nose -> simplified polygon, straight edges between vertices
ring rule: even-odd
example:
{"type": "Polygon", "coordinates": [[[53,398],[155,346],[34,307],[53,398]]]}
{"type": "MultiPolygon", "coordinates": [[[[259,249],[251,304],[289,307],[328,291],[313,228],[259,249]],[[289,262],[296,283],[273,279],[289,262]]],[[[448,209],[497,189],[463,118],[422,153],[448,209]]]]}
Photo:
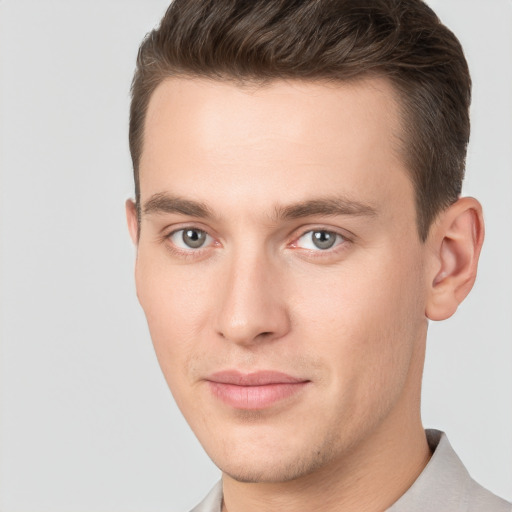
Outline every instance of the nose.
{"type": "Polygon", "coordinates": [[[276,340],[284,336],[290,330],[290,319],[286,303],[286,296],[282,281],[279,277],[279,269],[262,254],[249,257],[245,254],[233,258],[227,265],[220,296],[217,305],[216,332],[223,338],[236,344],[248,346],[266,341],[276,340]]]}

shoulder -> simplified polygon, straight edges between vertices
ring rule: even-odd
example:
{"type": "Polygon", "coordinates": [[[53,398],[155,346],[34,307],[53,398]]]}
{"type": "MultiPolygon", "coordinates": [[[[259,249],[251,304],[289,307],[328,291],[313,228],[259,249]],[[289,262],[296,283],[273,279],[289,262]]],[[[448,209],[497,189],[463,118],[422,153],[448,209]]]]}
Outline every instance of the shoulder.
{"type": "Polygon", "coordinates": [[[483,487],[471,478],[469,477],[466,494],[466,508],[467,512],[512,512],[512,504],[497,496],[483,487]]]}

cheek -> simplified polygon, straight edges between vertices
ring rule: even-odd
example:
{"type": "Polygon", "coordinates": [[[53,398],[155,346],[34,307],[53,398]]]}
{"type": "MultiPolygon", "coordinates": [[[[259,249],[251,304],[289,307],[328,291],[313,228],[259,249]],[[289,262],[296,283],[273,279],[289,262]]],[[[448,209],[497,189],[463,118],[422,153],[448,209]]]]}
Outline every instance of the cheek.
{"type": "Polygon", "coordinates": [[[300,317],[313,328],[331,331],[341,336],[348,331],[357,337],[357,333],[373,332],[389,338],[389,329],[403,327],[422,318],[424,297],[422,271],[417,259],[410,257],[399,259],[390,251],[381,250],[381,254],[369,254],[365,257],[356,258],[326,272],[324,268],[302,276],[300,283],[296,283],[290,296],[293,297],[293,307],[300,311],[300,317]]]}
{"type": "Polygon", "coordinates": [[[390,251],[383,251],[380,255],[359,259],[356,264],[348,263],[324,277],[312,275],[299,287],[310,292],[300,294],[300,298],[295,303],[300,312],[295,315],[299,323],[298,330],[304,332],[304,340],[315,340],[312,349],[325,360],[331,369],[331,386],[354,398],[354,402],[367,403],[372,395],[377,400],[391,388],[398,389],[405,381],[413,352],[425,326],[421,269],[414,257],[398,258],[390,251]]]}
{"type": "Polygon", "coordinates": [[[211,294],[207,284],[208,280],[199,272],[191,272],[187,265],[169,265],[164,256],[159,259],[146,257],[144,252],[140,250],[137,263],[136,275],[137,295],[146,316],[152,340],[159,363],[168,382],[184,378],[187,362],[192,356],[200,338],[199,334],[207,321],[209,307],[207,303],[211,294]]]}

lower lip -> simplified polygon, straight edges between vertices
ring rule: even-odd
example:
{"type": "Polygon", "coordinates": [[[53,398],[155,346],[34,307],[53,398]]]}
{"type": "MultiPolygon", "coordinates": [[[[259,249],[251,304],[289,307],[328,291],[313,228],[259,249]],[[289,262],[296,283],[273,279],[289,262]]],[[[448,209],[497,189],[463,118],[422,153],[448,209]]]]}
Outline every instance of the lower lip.
{"type": "Polygon", "coordinates": [[[214,395],[226,404],[236,409],[255,410],[267,408],[282,401],[290,398],[304,389],[308,383],[308,381],[292,383],[277,383],[261,385],[245,386],[208,381],[211,390],[214,395]]]}

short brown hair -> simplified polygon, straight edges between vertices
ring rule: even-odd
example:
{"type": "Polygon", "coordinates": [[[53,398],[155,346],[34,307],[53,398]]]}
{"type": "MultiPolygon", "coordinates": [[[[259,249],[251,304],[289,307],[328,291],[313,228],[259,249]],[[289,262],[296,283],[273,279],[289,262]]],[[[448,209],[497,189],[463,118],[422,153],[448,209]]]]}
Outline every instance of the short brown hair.
{"type": "Polygon", "coordinates": [[[403,122],[402,152],[415,188],[418,230],[421,239],[425,241],[431,224],[439,212],[457,200],[461,191],[470,126],[469,107],[471,96],[471,79],[461,45],[452,32],[443,25],[433,11],[422,0],[173,0],[158,28],[148,34],[140,47],[132,87],[129,139],[134,171],[136,202],[140,220],[139,163],[143,145],[145,115],[153,91],[165,79],[172,76],[205,77],[212,79],[263,83],[278,79],[346,81],[371,75],[387,76],[398,95],[403,122]]]}

